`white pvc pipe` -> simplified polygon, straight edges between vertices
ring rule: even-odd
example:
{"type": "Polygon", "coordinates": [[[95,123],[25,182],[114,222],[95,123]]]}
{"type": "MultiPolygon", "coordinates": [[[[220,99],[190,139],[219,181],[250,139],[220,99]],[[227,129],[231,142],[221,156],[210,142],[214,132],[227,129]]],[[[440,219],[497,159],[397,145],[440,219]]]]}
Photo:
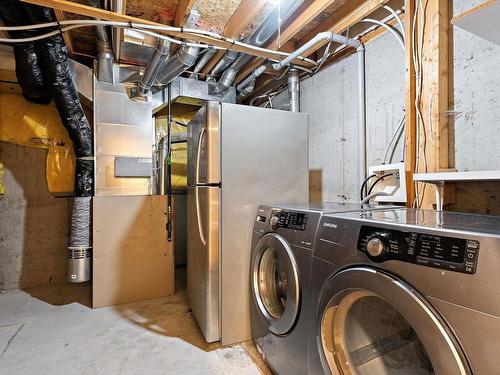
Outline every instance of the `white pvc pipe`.
{"type": "Polygon", "coordinates": [[[360,189],[366,177],[367,154],[366,149],[366,91],[365,68],[365,47],[361,44],[357,47],[358,69],[358,97],[359,105],[358,112],[359,120],[358,118],[359,136],[358,142],[359,164],[359,169],[360,189]]]}
{"type": "Polygon", "coordinates": [[[318,34],[313,38],[306,43],[283,60],[272,65],[273,69],[280,70],[302,54],[319,43],[325,41],[330,42],[330,41],[358,48],[361,43],[359,40],[353,39],[337,34],[330,32],[324,32],[318,34]]]}

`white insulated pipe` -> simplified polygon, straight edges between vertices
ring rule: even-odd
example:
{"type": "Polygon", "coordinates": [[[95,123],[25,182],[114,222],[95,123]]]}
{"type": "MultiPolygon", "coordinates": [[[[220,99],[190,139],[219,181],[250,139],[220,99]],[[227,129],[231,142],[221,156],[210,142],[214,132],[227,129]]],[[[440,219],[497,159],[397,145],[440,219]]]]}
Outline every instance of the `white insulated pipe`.
{"type": "Polygon", "coordinates": [[[284,59],[272,65],[275,70],[279,70],[290,63],[295,59],[308,50],[313,47],[317,44],[321,42],[334,42],[353,47],[357,48],[362,44],[359,40],[346,37],[342,35],[336,34],[332,32],[324,32],[316,34],[317,35],[287,57],[284,59]]]}
{"type": "Polygon", "coordinates": [[[359,170],[360,188],[361,188],[366,177],[367,164],[366,135],[366,87],[365,64],[365,49],[362,43],[360,43],[356,50],[357,54],[358,68],[358,120],[359,133],[358,140],[359,166],[359,170]]]}

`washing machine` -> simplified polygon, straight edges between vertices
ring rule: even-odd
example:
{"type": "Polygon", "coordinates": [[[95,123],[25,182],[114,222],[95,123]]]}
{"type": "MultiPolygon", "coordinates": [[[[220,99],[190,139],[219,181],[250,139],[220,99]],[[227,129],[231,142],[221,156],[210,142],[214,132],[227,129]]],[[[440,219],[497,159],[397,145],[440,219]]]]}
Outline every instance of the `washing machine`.
{"type": "Polygon", "coordinates": [[[311,348],[309,358],[309,374],[396,375],[404,374],[481,375],[499,374],[498,359],[500,355],[500,217],[407,209],[326,215],[321,218],[313,259],[311,285],[312,295],[315,305],[313,313],[315,325],[309,338],[311,348]]]}
{"type": "Polygon", "coordinates": [[[252,242],[252,249],[250,265],[251,311],[251,327],[254,343],[273,372],[277,374],[306,374],[308,365],[308,334],[312,320],[310,315],[312,308],[303,308],[310,305],[310,274],[313,248],[320,219],[323,214],[329,212],[343,212],[382,209],[381,207],[351,203],[332,203],[282,205],[276,206],[261,206],[258,210],[255,221],[252,242]]]}

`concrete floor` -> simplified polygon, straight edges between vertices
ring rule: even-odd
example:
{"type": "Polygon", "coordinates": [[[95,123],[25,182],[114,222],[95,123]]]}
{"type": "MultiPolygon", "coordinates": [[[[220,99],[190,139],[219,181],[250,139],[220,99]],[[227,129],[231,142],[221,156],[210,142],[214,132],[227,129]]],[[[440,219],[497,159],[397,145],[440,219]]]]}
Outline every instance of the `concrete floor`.
{"type": "Polygon", "coordinates": [[[172,297],[99,309],[90,309],[90,286],[66,285],[44,287],[24,291],[18,290],[0,293],[0,374],[18,375],[39,374],[94,374],[243,374],[265,374],[269,373],[252,344],[248,343],[223,348],[218,344],[206,344],[185,302],[185,292],[181,291],[172,297]]]}

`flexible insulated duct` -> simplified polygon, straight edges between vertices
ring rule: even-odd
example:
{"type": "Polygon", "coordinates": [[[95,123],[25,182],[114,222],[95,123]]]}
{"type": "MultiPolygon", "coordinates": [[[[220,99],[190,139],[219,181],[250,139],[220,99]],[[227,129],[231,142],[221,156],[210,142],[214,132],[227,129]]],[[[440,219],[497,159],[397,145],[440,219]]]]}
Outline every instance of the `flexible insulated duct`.
{"type": "MultiPolygon", "coordinates": [[[[93,155],[93,140],[91,128],[81,105],[76,88],[72,79],[67,51],[62,35],[58,34],[35,42],[36,52],[45,77],[50,85],[51,92],[63,124],[72,140],[76,157],[75,186],[75,193],[76,197],[73,207],[68,263],[69,267],[68,282],[82,282],[90,279],[91,245],[90,226],[91,218],[90,199],[93,195],[94,186],[93,173],[94,166],[93,155]],[[88,198],[82,201],[80,197],[88,198]],[[71,272],[77,269],[79,273],[71,272]]],[[[32,23],[55,22],[55,17],[52,10],[34,5],[24,5],[32,23]]]]}
{"type": "MultiPolygon", "coordinates": [[[[43,76],[38,59],[34,42],[28,42],[24,43],[15,43],[13,46],[16,64],[16,74],[17,80],[22,89],[23,95],[28,101],[40,104],[48,104],[51,100],[50,90],[43,76]]],[[[3,0],[0,7],[0,17],[6,26],[18,26],[25,25],[29,17],[22,4],[17,0],[3,0]]],[[[8,33],[12,38],[28,38],[34,35],[33,31],[25,30],[27,31],[14,31],[8,33]]]]}

